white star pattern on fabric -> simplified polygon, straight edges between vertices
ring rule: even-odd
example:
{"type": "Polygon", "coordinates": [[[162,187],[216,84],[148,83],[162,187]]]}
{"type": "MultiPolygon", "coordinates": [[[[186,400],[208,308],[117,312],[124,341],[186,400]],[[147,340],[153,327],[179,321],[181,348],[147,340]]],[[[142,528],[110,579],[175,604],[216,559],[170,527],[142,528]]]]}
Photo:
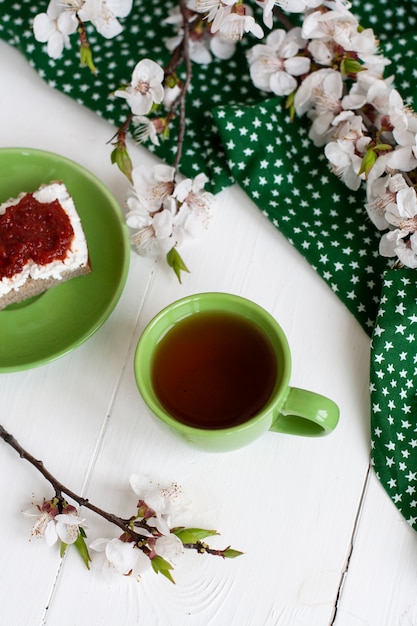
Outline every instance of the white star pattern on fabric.
{"type": "Polygon", "coordinates": [[[416,365],[417,355],[410,349],[409,334],[405,332],[409,324],[408,320],[415,315],[417,279],[413,270],[390,270],[383,284],[383,298],[390,302],[390,307],[380,308],[372,340],[371,377],[374,382],[370,385],[370,390],[373,413],[372,418],[372,461],[379,478],[387,491],[410,525],[417,529],[417,501],[403,498],[399,494],[413,495],[417,488],[417,455],[413,450],[417,446],[416,431],[417,400],[416,389],[416,365]],[[387,456],[382,452],[383,448],[398,452],[392,456],[387,456]],[[407,286],[407,290],[402,287],[407,286]]]}

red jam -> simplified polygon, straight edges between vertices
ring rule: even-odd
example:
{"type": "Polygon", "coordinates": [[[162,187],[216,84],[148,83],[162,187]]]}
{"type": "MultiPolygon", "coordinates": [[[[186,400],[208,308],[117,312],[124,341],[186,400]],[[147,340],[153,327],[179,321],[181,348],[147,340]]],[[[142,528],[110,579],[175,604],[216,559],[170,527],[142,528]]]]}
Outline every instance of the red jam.
{"type": "Polygon", "coordinates": [[[57,199],[49,203],[40,203],[31,193],[25,195],[18,204],[8,207],[5,213],[0,216],[0,279],[5,277],[10,278],[22,270],[25,264],[31,260],[40,265],[45,265],[56,260],[64,260],[73,240],[74,232],[69,218],[57,199]]]}

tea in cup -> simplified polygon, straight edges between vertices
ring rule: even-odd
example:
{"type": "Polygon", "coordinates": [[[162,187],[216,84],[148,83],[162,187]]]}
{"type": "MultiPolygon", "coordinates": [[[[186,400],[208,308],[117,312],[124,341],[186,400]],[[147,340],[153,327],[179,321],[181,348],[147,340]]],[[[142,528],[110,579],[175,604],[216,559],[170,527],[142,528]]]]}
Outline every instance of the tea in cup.
{"type": "Polygon", "coordinates": [[[333,401],[319,394],[289,386],[291,358],[287,340],[280,326],[270,314],[254,302],[236,295],[215,292],[191,295],[169,305],[154,317],[142,333],[136,349],[134,364],[135,377],[139,391],[154,417],[177,435],[197,447],[211,451],[227,451],[247,445],[268,430],[283,433],[308,436],[321,436],[330,433],[338,423],[339,409],[333,401]]]}

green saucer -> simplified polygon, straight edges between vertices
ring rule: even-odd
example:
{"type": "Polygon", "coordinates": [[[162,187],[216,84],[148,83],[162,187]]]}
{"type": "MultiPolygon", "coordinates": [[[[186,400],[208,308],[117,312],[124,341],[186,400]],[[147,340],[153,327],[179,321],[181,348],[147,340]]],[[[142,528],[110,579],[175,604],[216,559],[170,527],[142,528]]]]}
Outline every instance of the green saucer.
{"type": "Polygon", "coordinates": [[[22,192],[29,192],[54,180],[61,180],[67,187],[74,200],[87,240],[92,270],[90,274],[72,279],[47,291],[39,296],[8,307],[0,312],[0,372],[9,372],[27,369],[44,364],[69,352],[88,339],[105,322],[116,305],[124,287],[129,267],[130,249],[127,227],[119,204],[102,182],[80,165],[64,157],[40,150],[19,148],[0,149],[0,203],[17,196],[22,192]]]}

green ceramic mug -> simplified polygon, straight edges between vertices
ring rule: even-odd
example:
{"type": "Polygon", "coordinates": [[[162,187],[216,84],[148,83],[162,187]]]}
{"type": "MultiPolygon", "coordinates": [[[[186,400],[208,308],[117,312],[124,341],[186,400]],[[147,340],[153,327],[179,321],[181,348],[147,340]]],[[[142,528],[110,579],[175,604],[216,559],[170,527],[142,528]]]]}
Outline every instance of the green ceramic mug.
{"type": "Polygon", "coordinates": [[[212,292],[192,295],[172,303],[156,315],[144,330],[137,345],[134,362],[134,369],[137,386],[152,415],[175,434],[196,447],[210,451],[222,452],[245,446],[268,431],[313,437],[327,435],[337,426],[340,411],[333,401],[319,394],[290,386],[291,358],[288,342],[282,329],[270,314],[254,302],[232,294],[212,292]],[[234,386],[236,398],[227,396],[234,386]],[[185,397],[188,403],[185,408],[179,405],[185,397]],[[207,368],[209,362],[214,364],[211,373],[207,368]],[[237,373],[232,380],[230,372],[235,369],[237,373]],[[237,344],[242,351],[234,354],[237,344]],[[169,398],[171,391],[176,397],[169,398]]]}

